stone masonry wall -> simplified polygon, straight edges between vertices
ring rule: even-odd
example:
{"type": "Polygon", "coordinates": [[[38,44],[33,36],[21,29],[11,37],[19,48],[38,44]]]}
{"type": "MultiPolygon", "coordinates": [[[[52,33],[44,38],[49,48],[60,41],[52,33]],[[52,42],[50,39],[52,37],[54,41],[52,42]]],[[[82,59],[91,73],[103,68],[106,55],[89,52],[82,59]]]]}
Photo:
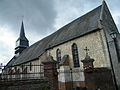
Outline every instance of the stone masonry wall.
{"type": "MultiPolygon", "coordinates": [[[[106,43],[104,34],[103,30],[98,30],[98,31],[90,33],[87,35],[85,35],[76,39],[72,40],[61,45],[55,47],[50,50],[51,55],[53,56],[56,61],[56,50],[59,48],[61,51],[62,58],[65,54],[68,54],[70,58],[70,66],[73,67],[72,51],[71,47],[73,43],[76,43],[78,48],[79,56],[79,60],[82,60],[83,60],[85,56],[85,52],[84,50],[87,45],[88,49],[90,49],[89,54],[92,57],[90,58],[94,58],[95,59],[94,66],[97,67],[110,67],[109,57],[108,55],[108,51],[106,43]]],[[[82,63],[83,62],[79,61],[80,63],[80,67],[82,70],[82,63]]]]}

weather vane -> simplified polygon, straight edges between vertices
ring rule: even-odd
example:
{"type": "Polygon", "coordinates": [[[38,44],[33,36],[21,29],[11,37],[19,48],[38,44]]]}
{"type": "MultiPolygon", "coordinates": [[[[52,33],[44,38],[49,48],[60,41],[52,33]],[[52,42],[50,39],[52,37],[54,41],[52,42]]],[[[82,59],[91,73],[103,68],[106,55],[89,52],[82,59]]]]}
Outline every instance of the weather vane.
{"type": "Polygon", "coordinates": [[[22,15],[22,22],[24,18],[24,15],[22,15]]]}

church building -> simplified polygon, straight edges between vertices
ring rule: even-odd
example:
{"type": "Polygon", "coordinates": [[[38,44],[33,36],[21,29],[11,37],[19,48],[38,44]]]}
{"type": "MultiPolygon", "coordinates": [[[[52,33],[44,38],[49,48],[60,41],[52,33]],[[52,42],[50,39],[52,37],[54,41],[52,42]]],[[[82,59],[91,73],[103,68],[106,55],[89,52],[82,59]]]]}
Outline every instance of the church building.
{"type": "MultiPolygon", "coordinates": [[[[29,47],[29,42],[25,35],[25,33],[23,21],[21,26],[20,35],[16,42],[15,52],[15,56],[9,61],[5,68],[4,74],[5,73],[14,73],[16,72],[18,74],[23,72],[26,73],[33,73],[33,71],[39,72],[39,69],[44,72],[41,78],[44,77],[53,83],[50,83],[56,86],[53,86],[59,89],[50,89],[53,90],[77,90],[77,88],[87,88],[87,90],[120,90],[120,35],[109,10],[105,1],[103,1],[102,5],[99,6],[91,11],[80,17],[69,23],[50,35],[42,39],[30,46],[29,47]],[[35,65],[39,65],[43,66],[42,68],[38,68],[33,66],[35,65]],[[52,67],[53,71],[49,72],[49,71],[52,67]]],[[[40,75],[31,75],[31,77],[36,77],[36,79],[40,75]]],[[[8,77],[8,78],[12,77],[16,77],[13,75],[8,77]]],[[[20,78],[24,77],[22,75],[18,77],[20,78]]]]}

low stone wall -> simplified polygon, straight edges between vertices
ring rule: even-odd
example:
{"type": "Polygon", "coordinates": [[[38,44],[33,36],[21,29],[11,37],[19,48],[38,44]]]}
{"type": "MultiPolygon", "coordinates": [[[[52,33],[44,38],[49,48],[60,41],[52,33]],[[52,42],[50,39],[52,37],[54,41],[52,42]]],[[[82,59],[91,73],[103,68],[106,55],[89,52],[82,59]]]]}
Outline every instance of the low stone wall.
{"type": "Polygon", "coordinates": [[[49,90],[50,87],[49,86],[47,81],[43,80],[21,80],[23,81],[18,80],[20,81],[0,81],[0,90],[49,90]]]}

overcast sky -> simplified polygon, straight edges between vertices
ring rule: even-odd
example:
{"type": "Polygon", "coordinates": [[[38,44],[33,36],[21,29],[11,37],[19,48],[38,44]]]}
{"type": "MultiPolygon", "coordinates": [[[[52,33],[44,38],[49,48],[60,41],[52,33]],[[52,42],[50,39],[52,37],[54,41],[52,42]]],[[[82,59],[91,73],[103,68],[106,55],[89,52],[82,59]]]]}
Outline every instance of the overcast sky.
{"type": "MultiPolygon", "coordinates": [[[[2,63],[6,64],[14,55],[15,42],[19,36],[22,18],[23,15],[24,17],[24,24],[26,36],[29,39],[30,45],[48,35],[54,32],[60,28],[68,23],[84,14],[102,4],[102,0],[0,0],[0,63],[2,63]]],[[[118,0],[106,0],[108,6],[111,12],[117,26],[120,31],[120,1],[118,0]]]]}

